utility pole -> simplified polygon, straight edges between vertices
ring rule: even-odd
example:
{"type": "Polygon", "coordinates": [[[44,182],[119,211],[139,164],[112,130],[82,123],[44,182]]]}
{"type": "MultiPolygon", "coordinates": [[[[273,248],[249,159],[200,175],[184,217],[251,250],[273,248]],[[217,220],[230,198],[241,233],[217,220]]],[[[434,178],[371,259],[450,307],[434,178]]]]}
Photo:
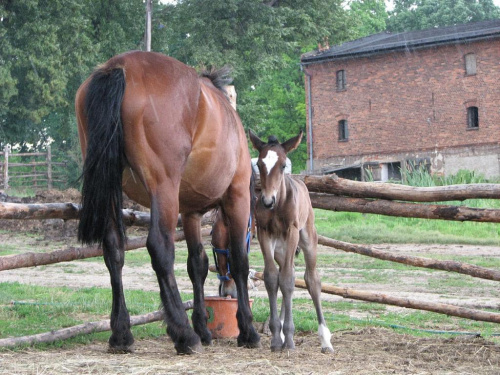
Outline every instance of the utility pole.
{"type": "Polygon", "coordinates": [[[145,45],[146,51],[151,51],[151,29],[152,9],[152,0],[146,0],[146,22],[145,41],[145,45]]]}

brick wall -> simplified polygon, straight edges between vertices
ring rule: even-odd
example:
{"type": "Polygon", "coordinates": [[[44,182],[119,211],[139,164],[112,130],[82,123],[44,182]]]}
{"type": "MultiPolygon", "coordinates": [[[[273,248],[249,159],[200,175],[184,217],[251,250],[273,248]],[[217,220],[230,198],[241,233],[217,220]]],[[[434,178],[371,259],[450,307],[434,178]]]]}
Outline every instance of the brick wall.
{"type": "Polygon", "coordinates": [[[313,146],[315,169],[330,162],[338,163],[340,159],[351,159],[370,154],[399,154],[450,148],[498,144],[500,140],[500,39],[496,40],[430,48],[406,52],[388,53],[370,57],[308,65],[307,71],[311,76],[311,90],[313,110],[313,146]],[[467,129],[467,108],[470,104],[479,108],[479,129],[467,129]],[[477,74],[466,76],[464,54],[475,53],[477,61],[477,74]],[[349,130],[349,141],[338,141],[338,120],[347,119],[349,130]],[[336,71],[345,69],[347,86],[345,91],[336,91],[336,71]]]}

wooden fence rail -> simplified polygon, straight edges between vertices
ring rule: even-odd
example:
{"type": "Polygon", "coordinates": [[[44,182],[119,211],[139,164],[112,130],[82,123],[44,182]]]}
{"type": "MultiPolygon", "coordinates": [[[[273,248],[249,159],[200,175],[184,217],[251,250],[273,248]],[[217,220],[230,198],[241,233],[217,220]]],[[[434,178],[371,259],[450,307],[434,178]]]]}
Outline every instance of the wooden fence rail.
{"type": "Polygon", "coordinates": [[[54,167],[67,165],[65,162],[54,162],[52,159],[51,145],[47,146],[47,152],[19,153],[13,153],[10,145],[6,145],[0,155],[0,187],[7,189],[16,181],[18,185],[22,181],[26,181],[28,178],[30,186],[47,186],[48,189],[52,189],[54,181],[62,181],[54,177],[54,167]],[[24,162],[12,162],[13,158],[26,157],[38,159],[39,161],[24,162]],[[43,161],[39,160],[41,157],[43,161]]]}

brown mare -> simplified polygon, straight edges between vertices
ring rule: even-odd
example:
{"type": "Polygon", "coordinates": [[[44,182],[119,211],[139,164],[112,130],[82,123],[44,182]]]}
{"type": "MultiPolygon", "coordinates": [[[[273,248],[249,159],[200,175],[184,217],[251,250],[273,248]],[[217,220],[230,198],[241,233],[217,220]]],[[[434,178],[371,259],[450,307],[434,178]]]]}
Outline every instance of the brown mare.
{"type": "Polygon", "coordinates": [[[238,346],[259,347],[260,338],[253,327],[247,289],[248,259],[245,244],[250,207],[250,190],[251,168],[247,141],[240,119],[221,90],[225,78],[215,71],[200,78],[195,70],[172,58],[156,53],[135,51],[115,56],[97,69],[80,87],[76,96],[76,110],[81,146],[84,158],[82,200],[82,208],[78,236],[84,244],[98,243],[102,246],[106,265],[110,273],[112,290],[111,335],[109,342],[111,351],[129,351],[134,340],[130,330],[130,320],[123,293],[122,276],[125,236],[122,220],[122,190],[134,201],[151,208],[151,221],[147,243],[147,248],[158,279],[167,329],[178,353],[193,353],[201,350],[201,344],[211,344],[211,335],[206,325],[206,313],[204,303],[204,283],[208,270],[208,258],[202,246],[200,223],[202,214],[208,210],[218,207],[223,219],[221,225],[228,225],[232,262],[232,274],[235,280],[239,298],[237,316],[239,328],[238,346]],[[194,305],[191,328],[174,278],[174,236],[179,212],[181,214],[188,250],[188,272],[193,285],[194,305]]]}
{"type": "Polygon", "coordinates": [[[292,299],[295,283],[294,257],[298,246],[303,251],[305,262],[305,281],[315,307],[319,326],[318,331],[321,341],[321,352],[333,352],[330,332],[325,323],[321,305],[321,282],[316,267],[318,237],[314,223],[314,214],[307,189],[304,183],[284,174],[286,163],[286,155],[298,147],[302,138],[302,133],[280,144],[274,136],[269,137],[268,142],[264,142],[250,131],[249,136],[254,147],[259,153],[257,165],[260,171],[261,193],[257,200],[255,210],[258,239],[264,259],[264,280],[269,299],[270,307],[271,350],[294,349],[294,326],[292,314],[292,299]],[[283,297],[281,312],[279,317],[277,311],[277,296],[279,288],[283,297]],[[279,264],[279,270],[276,266],[275,261],[279,264]]]}

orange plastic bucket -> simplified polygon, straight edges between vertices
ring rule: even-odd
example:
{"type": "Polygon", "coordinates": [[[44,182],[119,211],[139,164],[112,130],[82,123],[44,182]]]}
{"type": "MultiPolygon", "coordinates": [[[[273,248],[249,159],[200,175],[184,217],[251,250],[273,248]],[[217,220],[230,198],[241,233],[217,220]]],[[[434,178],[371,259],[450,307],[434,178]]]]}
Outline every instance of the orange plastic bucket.
{"type": "MultiPolygon", "coordinates": [[[[236,338],[239,334],[239,330],[236,317],[237,307],[238,309],[238,302],[236,298],[227,297],[229,298],[215,297],[205,297],[205,305],[207,313],[207,326],[211,333],[213,338],[236,338]]],[[[251,309],[253,300],[249,300],[251,309]]]]}

